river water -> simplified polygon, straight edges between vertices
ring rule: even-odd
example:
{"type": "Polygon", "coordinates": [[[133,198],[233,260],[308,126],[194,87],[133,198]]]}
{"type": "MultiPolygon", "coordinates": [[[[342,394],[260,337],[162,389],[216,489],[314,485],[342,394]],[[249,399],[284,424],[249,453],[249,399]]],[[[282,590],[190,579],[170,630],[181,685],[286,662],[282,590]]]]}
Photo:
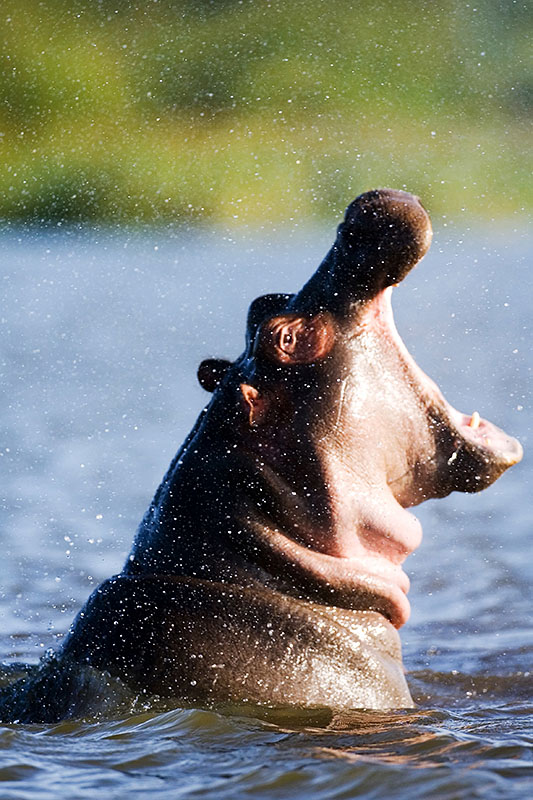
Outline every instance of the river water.
{"type": "MultiPolygon", "coordinates": [[[[468,414],[476,409],[523,441],[525,460],[480,496],[454,495],[416,509],[425,533],[423,544],[405,565],[411,579],[412,618],[402,631],[404,659],[417,710],[389,712],[239,708],[204,709],[148,707],[127,700],[108,717],[49,725],[0,725],[0,798],[92,798],[102,791],[109,797],[316,798],[523,798],[533,796],[533,746],[531,588],[531,401],[532,396],[530,236],[511,226],[498,230],[438,229],[431,252],[394,294],[397,327],[420,364],[438,382],[450,402],[468,414]]],[[[35,662],[57,643],[94,585],[120,569],[137,524],[174,453],[207,398],[194,377],[198,363],[206,356],[236,356],[242,349],[246,305],[259,293],[297,290],[329,247],[332,231],[205,232],[5,232],[0,245],[2,289],[0,315],[0,467],[1,471],[0,662],[35,662]]]]}

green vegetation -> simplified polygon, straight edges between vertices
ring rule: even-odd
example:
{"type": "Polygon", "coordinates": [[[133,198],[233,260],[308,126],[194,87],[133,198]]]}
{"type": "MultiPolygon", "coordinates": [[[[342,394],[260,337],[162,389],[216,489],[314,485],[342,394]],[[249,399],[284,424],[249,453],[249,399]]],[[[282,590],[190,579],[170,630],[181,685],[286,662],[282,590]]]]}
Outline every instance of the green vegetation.
{"type": "Polygon", "coordinates": [[[455,216],[461,212],[492,218],[524,213],[532,195],[527,156],[531,135],[529,117],[533,83],[526,71],[528,46],[526,4],[520,0],[482,0],[470,3],[457,0],[395,0],[347,3],[340,0],[142,0],[3,0],[0,10],[2,53],[0,68],[0,218],[49,224],[63,221],[149,223],[198,219],[253,225],[338,214],[355,193],[377,185],[404,187],[419,194],[432,212],[455,216]]]}

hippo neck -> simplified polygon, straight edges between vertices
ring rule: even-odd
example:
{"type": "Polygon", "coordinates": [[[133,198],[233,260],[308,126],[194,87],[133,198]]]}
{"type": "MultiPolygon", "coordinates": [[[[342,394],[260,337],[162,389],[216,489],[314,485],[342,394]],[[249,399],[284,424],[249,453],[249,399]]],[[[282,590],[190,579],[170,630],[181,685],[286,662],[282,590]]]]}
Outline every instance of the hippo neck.
{"type": "Polygon", "coordinates": [[[396,502],[385,483],[356,481],[332,447],[313,448],[311,444],[283,448],[263,447],[260,437],[251,438],[248,449],[229,447],[230,441],[214,443],[209,435],[210,420],[205,419],[200,436],[192,436],[169,470],[141,525],[125,570],[128,574],[170,573],[246,585],[263,584],[290,594],[346,608],[380,611],[398,627],[408,618],[409,608],[406,597],[409,581],[399,565],[418,543],[421,534],[416,520],[396,502]]]}
{"type": "Polygon", "coordinates": [[[398,504],[384,479],[360,480],[343,463],[335,448],[325,447],[307,462],[293,457],[288,464],[265,464],[263,449],[255,453],[255,469],[249,470],[262,479],[242,499],[236,511],[237,531],[233,545],[277,578],[278,583],[290,593],[296,588],[300,594],[346,608],[379,610],[399,627],[409,617],[409,606],[406,597],[410,582],[400,566],[406,557],[420,543],[421,529],[417,519],[398,504]]]}

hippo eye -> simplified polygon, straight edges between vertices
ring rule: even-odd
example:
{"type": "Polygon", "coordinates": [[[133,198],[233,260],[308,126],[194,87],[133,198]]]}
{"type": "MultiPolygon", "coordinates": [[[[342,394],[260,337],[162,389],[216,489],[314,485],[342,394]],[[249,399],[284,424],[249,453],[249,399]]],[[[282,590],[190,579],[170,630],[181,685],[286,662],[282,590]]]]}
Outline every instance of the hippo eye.
{"type": "Polygon", "coordinates": [[[296,337],[295,333],[289,328],[283,328],[280,337],[281,341],[280,345],[282,350],[286,352],[291,352],[295,349],[296,341],[296,337]]]}
{"type": "Polygon", "coordinates": [[[330,316],[325,314],[319,314],[312,318],[300,317],[296,315],[286,315],[268,320],[262,327],[259,338],[259,346],[267,356],[282,364],[308,364],[323,358],[329,353],[334,342],[335,336],[334,324],[330,316]]]}

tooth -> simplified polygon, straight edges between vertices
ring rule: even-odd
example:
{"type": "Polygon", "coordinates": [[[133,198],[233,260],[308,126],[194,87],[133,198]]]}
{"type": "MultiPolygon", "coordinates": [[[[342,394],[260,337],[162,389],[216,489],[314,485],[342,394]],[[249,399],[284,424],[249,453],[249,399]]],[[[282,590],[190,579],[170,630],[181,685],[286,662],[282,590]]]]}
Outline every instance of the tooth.
{"type": "Polygon", "coordinates": [[[469,427],[473,429],[477,429],[479,427],[480,421],[480,416],[479,414],[476,410],[472,415],[469,423],[469,427]]]}

